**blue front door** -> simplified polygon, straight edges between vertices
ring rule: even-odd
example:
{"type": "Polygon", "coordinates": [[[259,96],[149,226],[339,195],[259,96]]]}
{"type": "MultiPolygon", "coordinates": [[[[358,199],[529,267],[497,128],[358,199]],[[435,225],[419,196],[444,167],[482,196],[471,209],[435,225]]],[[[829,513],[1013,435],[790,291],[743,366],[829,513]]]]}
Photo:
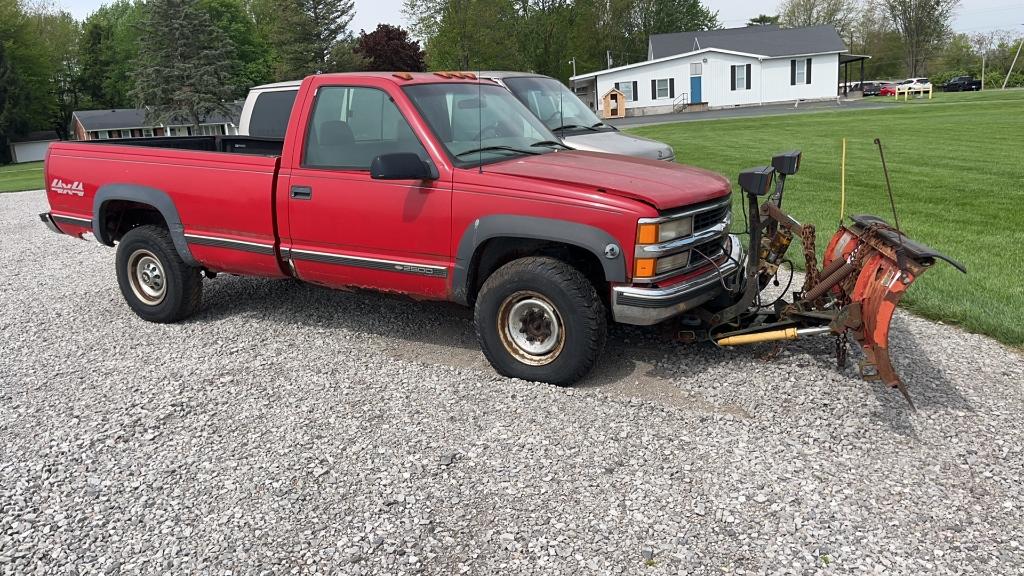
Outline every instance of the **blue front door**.
{"type": "Polygon", "coordinates": [[[690,103],[695,103],[702,102],[701,85],[702,76],[691,76],[690,81],[690,103]]]}

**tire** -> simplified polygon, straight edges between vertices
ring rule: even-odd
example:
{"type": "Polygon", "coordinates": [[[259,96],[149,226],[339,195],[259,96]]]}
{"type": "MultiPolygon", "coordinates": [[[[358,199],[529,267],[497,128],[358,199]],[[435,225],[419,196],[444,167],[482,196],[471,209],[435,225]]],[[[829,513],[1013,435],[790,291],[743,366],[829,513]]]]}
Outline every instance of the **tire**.
{"type": "Polygon", "coordinates": [[[475,304],[475,324],[479,343],[488,360],[498,373],[504,376],[564,386],[577,382],[591,370],[604,346],[607,334],[606,310],[593,285],[580,271],[562,261],[548,257],[526,257],[506,264],[489,276],[482,286],[475,304]],[[517,325],[521,327],[518,331],[510,328],[517,325]]]}
{"type": "Polygon", "coordinates": [[[144,225],[131,230],[118,242],[116,258],[116,270],[118,283],[123,296],[131,309],[144,320],[159,323],[173,323],[189,317],[199,308],[202,292],[201,269],[189,266],[180,258],[167,229],[153,225],[144,225]]]}

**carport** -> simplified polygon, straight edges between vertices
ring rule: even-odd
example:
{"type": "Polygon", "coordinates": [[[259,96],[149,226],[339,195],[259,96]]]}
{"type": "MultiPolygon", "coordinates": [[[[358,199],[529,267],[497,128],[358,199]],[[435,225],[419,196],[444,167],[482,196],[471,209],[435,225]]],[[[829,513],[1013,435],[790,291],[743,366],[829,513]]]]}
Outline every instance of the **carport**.
{"type": "Polygon", "coordinates": [[[859,85],[863,86],[864,80],[864,62],[871,57],[867,55],[839,54],[839,62],[842,69],[843,84],[842,89],[842,96],[846,97],[848,95],[850,78],[850,65],[859,62],[859,85]]]}

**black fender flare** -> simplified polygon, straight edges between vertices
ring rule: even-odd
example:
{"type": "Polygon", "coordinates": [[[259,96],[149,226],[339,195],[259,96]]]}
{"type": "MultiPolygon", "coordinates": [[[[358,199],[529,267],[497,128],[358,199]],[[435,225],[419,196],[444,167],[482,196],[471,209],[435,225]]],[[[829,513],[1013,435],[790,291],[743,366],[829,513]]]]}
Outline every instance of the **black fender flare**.
{"type": "Polygon", "coordinates": [[[620,242],[604,230],[580,223],[550,218],[514,215],[493,215],[474,220],[463,233],[458,243],[452,277],[452,299],[464,305],[468,304],[469,286],[469,268],[478,247],[488,240],[501,237],[511,237],[550,241],[572,245],[589,251],[601,262],[605,278],[609,282],[626,282],[625,258],[620,242]],[[615,256],[609,257],[609,252],[615,256]]]}
{"type": "Polygon", "coordinates": [[[179,255],[185,263],[191,266],[200,265],[191,254],[184,233],[184,228],[177,210],[169,195],[164,191],[146,186],[134,184],[107,184],[100,187],[93,198],[93,233],[97,240],[104,245],[113,246],[113,240],[106,236],[103,206],[110,201],[119,200],[135,202],[151,206],[159,212],[167,224],[172,241],[179,255]]]}

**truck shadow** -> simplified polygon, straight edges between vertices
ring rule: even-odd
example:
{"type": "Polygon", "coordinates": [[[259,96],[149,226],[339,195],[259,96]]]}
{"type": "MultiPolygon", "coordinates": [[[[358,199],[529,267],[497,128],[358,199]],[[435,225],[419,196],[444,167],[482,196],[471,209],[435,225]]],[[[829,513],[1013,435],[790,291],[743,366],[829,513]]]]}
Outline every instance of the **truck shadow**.
{"type": "MultiPolygon", "coordinates": [[[[325,331],[345,330],[368,336],[378,351],[397,359],[469,369],[493,374],[477,343],[471,310],[451,303],[415,302],[405,296],[364,291],[338,291],[289,280],[269,280],[224,276],[205,283],[202,311],[191,321],[208,322],[230,317],[249,316],[293,327],[307,327],[325,331]]],[[[736,364],[736,370],[749,369],[750,354],[724,352],[709,344],[680,345],[672,341],[667,329],[612,325],[605,351],[594,371],[575,387],[598,390],[613,396],[648,400],[668,406],[750,418],[747,408],[727,400],[716,403],[705,399],[698,385],[703,375],[725,364],[736,364]]],[[[914,369],[902,371],[918,408],[971,408],[936,362],[930,361],[900,321],[894,324],[894,357],[915,358],[914,369]]],[[[878,401],[873,414],[902,434],[912,433],[908,406],[898,392],[867,381],[878,401]]],[[[792,342],[787,348],[830,370],[835,370],[830,341],[792,342]]],[[[851,365],[860,357],[851,353],[851,365]]],[[[846,375],[856,377],[854,367],[846,375]]]]}

